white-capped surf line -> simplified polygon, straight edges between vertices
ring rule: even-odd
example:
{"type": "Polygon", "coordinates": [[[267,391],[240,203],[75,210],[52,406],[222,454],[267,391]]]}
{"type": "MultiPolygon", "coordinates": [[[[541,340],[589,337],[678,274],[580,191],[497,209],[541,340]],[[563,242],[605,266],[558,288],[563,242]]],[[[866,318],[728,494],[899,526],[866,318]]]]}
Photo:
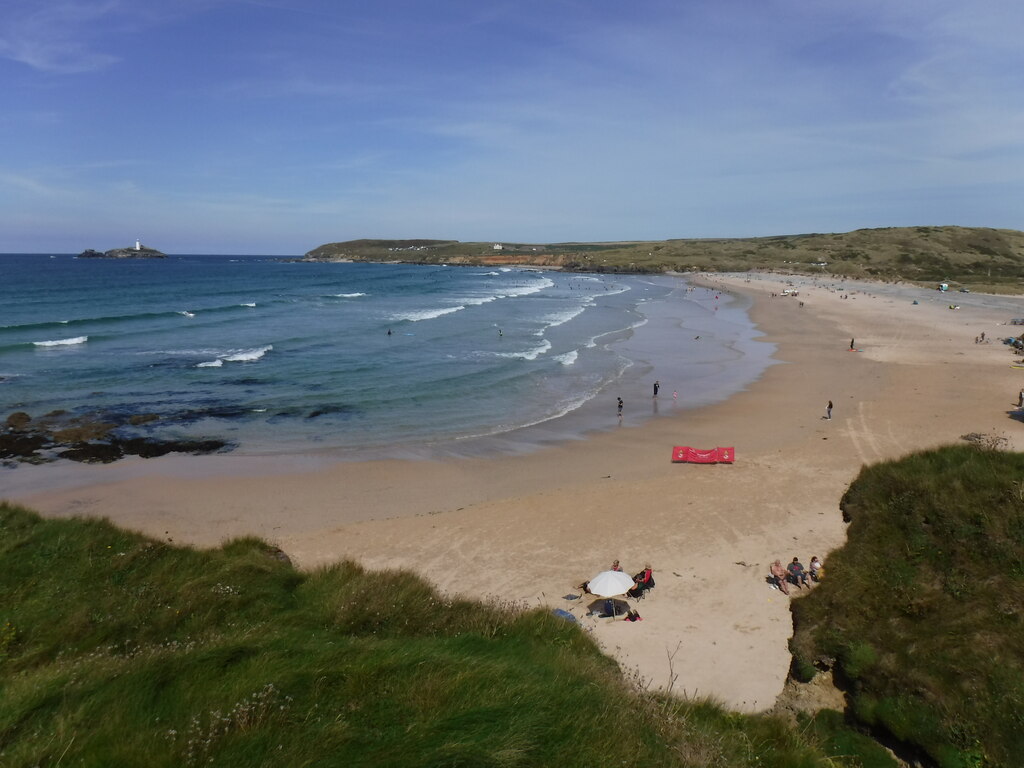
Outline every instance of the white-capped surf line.
{"type": "Polygon", "coordinates": [[[195,317],[195,313],[190,311],[180,311],[176,313],[187,318],[191,318],[195,317]]]}
{"type": "Polygon", "coordinates": [[[551,358],[559,362],[564,366],[570,366],[574,364],[578,357],[578,350],[572,350],[561,355],[555,356],[551,358]]]}
{"type": "Polygon", "coordinates": [[[593,302],[589,299],[580,306],[569,309],[561,313],[550,315],[544,319],[546,324],[543,328],[535,332],[535,336],[543,336],[547,329],[563,325],[583,313],[593,302]]]}
{"type": "Polygon", "coordinates": [[[634,323],[623,328],[604,332],[592,337],[584,346],[587,348],[595,348],[598,344],[598,340],[611,335],[626,332],[630,332],[648,323],[648,318],[644,318],[634,323]]]}
{"type": "Polygon", "coordinates": [[[542,279],[531,284],[518,287],[503,289],[497,298],[511,298],[529,295],[539,292],[547,288],[553,287],[556,284],[551,280],[547,278],[542,279]]]}
{"type": "Polygon", "coordinates": [[[39,347],[47,347],[66,346],[82,344],[87,342],[89,337],[87,336],[81,336],[77,337],[53,340],[48,340],[32,342],[33,345],[39,347]]]}
{"type": "Polygon", "coordinates": [[[239,306],[243,307],[254,308],[257,306],[255,302],[249,302],[247,303],[241,303],[239,306]]]}
{"type": "Polygon", "coordinates": [[[461,298],[457,300],[467,306],[477,306],[492,302],[498,299],[498,296],[485,296],[487,297],[467,298],[461,298]]]}
{"type": "Polygon", "coordinates": [[[495,353],[497,357],[512,358],[519,358],[527,360],[536,360],[540,355],[544,354],[551,349],[552,345],[547,339],[543,339],[543,343],[533,349],[522,352],[499,353],[495,353]]]}
{"type": "Polygon", "coordinates": [[[368,294],[361,292],[356,292],[354,293],[345,293],[333,294],[330,296],[337,298],[355,298],[365,296],[368,294]]]}
{"type": "Polygon", "coordinates": [[[394,314],[391,319],[395,321],[400,321],[402,320],[414,322],[433,319],[465,309],[463,304],[458,306],[432,310],[423,310],[408,312],[399,312],[394,314]]]}
{"type": "Polygon", "coordinates": [[[216,367],[220,367],[226,362],[255,362],[259,360],[268,352],[273,350],[273,345],[265,345],[267,346],[252,349],[235,351],[220,355],[215,360],[199,363],[195,366],[199,368],[216,367]]]}

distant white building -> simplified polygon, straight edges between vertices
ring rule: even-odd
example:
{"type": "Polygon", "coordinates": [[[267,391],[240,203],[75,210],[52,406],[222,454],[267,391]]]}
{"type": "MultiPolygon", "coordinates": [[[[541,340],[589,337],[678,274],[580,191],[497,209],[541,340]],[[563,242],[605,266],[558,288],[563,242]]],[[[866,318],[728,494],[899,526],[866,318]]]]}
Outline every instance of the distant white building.
{"type": "Polygon", "coordinates": [[[141,248],[140,240],[137,239],[135,243],[135,250],[140,252],[141,248]]]}
{"type": "Polygon", "coordinates": [[[493,250],[498,251],[503,250],[503,245],[500,243],[495,243],[493,246],[493,250]]]}

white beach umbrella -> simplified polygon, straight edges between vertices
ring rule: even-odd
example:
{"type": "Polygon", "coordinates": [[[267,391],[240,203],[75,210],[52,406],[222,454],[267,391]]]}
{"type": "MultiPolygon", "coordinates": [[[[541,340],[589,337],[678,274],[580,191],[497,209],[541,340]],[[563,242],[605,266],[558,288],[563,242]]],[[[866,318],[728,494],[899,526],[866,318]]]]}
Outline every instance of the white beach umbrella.
{"type": "Polygon", "coordinates": [[[591,579],[588,584],[589,591],[593,594],[602,597],[612,597],[624,594],[635,585],[633,579],[625,573],[620,571],[604,571],[591,579]]]}

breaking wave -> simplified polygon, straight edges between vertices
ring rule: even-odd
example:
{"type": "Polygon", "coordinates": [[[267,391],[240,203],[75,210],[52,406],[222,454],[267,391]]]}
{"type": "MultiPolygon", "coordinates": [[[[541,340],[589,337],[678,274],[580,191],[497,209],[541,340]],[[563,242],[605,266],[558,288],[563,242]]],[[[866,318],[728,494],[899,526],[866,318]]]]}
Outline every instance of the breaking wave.
{"type": "Polygon", "coordinates": [[[195,366],[200,368],[215,367],[220,367],[226,362],[255,362],[261,359],[265,354],[273,349],[273,345],[265,345],[267,346],[252,349],[236,351],[220,355],[215,360],[199,363],[195,366]]]}
{"type": "Polygon", "coordinates": [[[34,346],[41,347],[48,347],[65,346],[82,344],[88,341],[89,336],[80,336],[77,337],[53,340],[48,340],[32,342],[34,346]]]}

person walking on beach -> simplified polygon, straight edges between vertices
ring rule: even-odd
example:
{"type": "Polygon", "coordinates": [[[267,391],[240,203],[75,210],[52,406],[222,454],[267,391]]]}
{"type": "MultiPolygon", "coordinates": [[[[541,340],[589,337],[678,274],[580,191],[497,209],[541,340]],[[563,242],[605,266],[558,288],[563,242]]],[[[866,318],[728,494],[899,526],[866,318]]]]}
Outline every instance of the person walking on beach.
{"type": "Polygon", "coordinates": [[[617,397],[617,414],[620,420],[623,414],[623,409],[624,403],[621,397],[617,397]]]}
{"type": "Polygon", "coordinates": [[[851,351],[854,350],[855,346],[855,339],[853,338],[851,338],[850,345],[850,349],[851,351]]]}
{"type": "Polygon", "coordinates": [[[1021,389],[1018,400],[1018,408],[1024,407],[1024,389],[1021,389]]]}
{"type": "Polygon", "coordinates": [[[656,380],[653,385],[653,396],[657,398],[658,394],[660,386],[660,382],[656,380]]]}
{"type": "Polygon", "coordinates": [[[833,403],[830,399],[827,404],[826,411],[826,419],[831,420],[832,416],[833,403]]]}

